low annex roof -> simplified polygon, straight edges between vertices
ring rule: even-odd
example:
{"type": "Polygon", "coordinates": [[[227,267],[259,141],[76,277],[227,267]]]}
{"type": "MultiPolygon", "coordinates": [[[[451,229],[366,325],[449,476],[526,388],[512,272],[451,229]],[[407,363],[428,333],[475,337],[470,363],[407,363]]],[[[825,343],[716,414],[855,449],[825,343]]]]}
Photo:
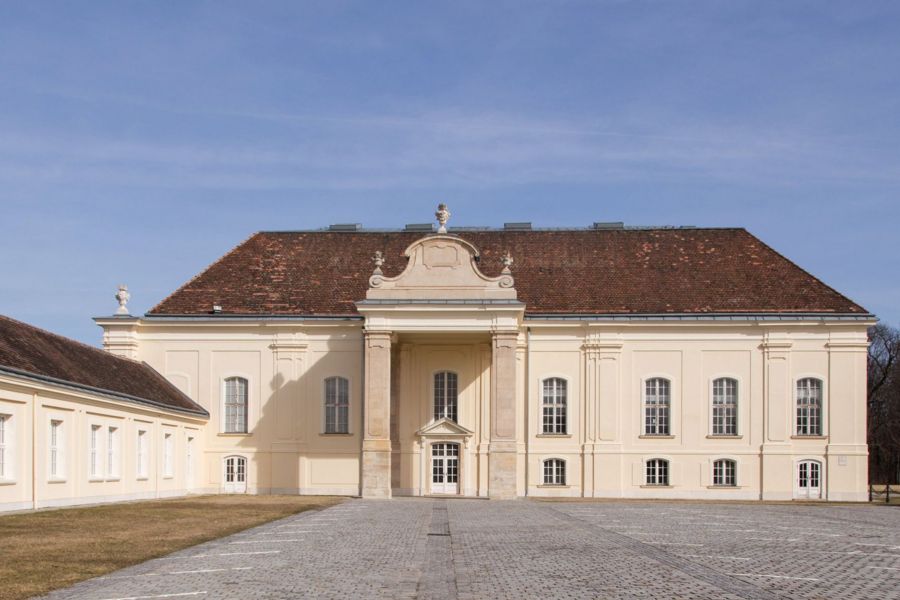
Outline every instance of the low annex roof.
{"type": "MultiPolygon", "coordinates": [[[[769,313],[868,315],[866,310],[794,264],[742,228],[610,228],[551,230],[509,228],[501,230],[451,228],[450,233],[475,245],[480,250],[479,269],[490,277],[500,274],[501,259],[508,251],[514,259],[512,271],[519,300],[526,304],[526,315],[760,314],[769,313]]],[[[147,315],[208,315],[216,305],[222,315],[272,315],[357,316],[355,303],[365,298],[376,250],[384,254],[384,276],[397,276],[406,265],[403,249],[422,236],[422,231],[369,231],[356,228],[348,231],[257,232],[150,310],[147,315]]]]}
{"type": "Polygon", "coordinates": [[[0,373],[4,372],[110,395],[124,400],[166,409],[208,417],[208,412],[184,394],[148,364],[113,355],[101,350],[5,316],[0,315],[0,373]]]}

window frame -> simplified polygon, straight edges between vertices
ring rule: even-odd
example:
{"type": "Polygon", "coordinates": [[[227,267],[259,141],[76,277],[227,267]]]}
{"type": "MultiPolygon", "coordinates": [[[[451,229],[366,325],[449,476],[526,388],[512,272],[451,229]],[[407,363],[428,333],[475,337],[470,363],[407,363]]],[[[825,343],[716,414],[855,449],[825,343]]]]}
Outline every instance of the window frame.
{"type": "MultiPolygon", "coordinates": [[[[540,424],[539,436],[566,436],[570,435],[570,414],[569,391],[571,387],[569,378],[558,374],[552,374],[540,379],[538,388],[540,395],[540,410],[538,423],[540,424]],[[562,382],[564,395],[562,403],[546,403],[547,397],[545,393],[545,384],[552,381],[562,382]],[[546,413],[549,408],[553,417],[550,431],[547,430],[546,413]],[[559,423],[559,413],[562,412],[562,431],[557,431],[559,423]]],[[[558,387],[553,398],[558,398],[558,387]]]]}
{"type": "MultiPolygon", "coordinates": [[[[457,371],[450,369],[440,369],[432,372],[430,385],[431,393],[431,412],[432,422],[440,420],[442,418],[447,418],[455,423],[459,423],[459,415],[460,377],[457,371]],[[450,404],[445,397],[444,403],[445,409],[443,415],[438,416],[437,411],[437,394],[438,390],[437,379],[440,375],[452,375],[455,380],[455,404],[453,407],[452,416],[448,415],[446,408],[450,404]]],[[[448,390],[450,378],[446,376],[444,386],[445,395],[448,390]]]]}
{"type": "Polygon", "coordinates": [[[149,464],[150,460],[149,435],[150,427],[145,428],[137,428],[135,436],[135,476],[137,480],[148,480],[150,471],[149,464]]]}
{"type": "Polygon", "coordinates": [[[567,487],[567,460],[557,457],[549,457],[541,461],[542,469],[542,487],[567,487]],[[549,475],[550,481],[547,480],[549,475]],[[550,470],[548,473],[548,466],[550,470]]]}
{"type": "Polygon", "coordinates": [[[712,487],[721,488],[735,488],[739,487],[738,461],[734,458],[728,457],[719,457],[712,460],[710,483],[712,487]],[[717,483],[717,479],[720,474],[717,467],[720,463],[723,466],[721,474],[725,478],[717,483]],[[728,475],[727,468],[729,464],[731,468],[731,474],[730,472],[731,483],[728,483],[728,475]]]}
{"type": "Polygon", "coordinates": [[[89,481],[102,481],[105,469],[102,463],[103,451],[102,443],[100,439],[103,431],[103,427],[100,423],[90,422],[88,433],[89,437],[88,442],[88,475],[89,481]]]}
{"type": "Polygon", "coordinates": [[[221,379],[221,397],[220,404],[221,412],[220,435],[249,435],[249,432],[252,380],[248,375],[241,373],[232,373],[225,376],[221,379]],[[228,412],[228,382],[233,380],[242,381],[246,384],[246,393],[244,409],[244,415],[243,430],[229,431],[228,412]]]}
{"type": "MultiPolygon", "coordinates": [[[[352,382],[351,378],[340,375],[330,375],[322,379],[322,428],[321,430],[323,435],[352,435],[352,382]],[[346,429],[341,432],[340,427],[336,426],[333,430],[329,430],[329,422],[328,415],[329,409],[333,406],[336,411],[343,406],[340,402],[340,388],[335,395],[337,400],[332,406],[328,401],[328,384],[329,380],[346,381],[346,429]]],[[[340,425],[339,420],[339,413],[335,413],[335,421],[336,425],[340,425]]]]}
{"type": "MultiPolygon", "coordinates": [[[[742,422],[741,415],[743,382],[741,378],[732,374],[721,374],[710,379],[709,388],[709,436],[715,438],[739,438],[742,434],[742,422]],[[718,381],[732,381],[735,383],[734,408],[734,433],[716,433],[716,385],[718,381]]],[[[728,406],[728,404],[724,404],[720,406],[728,406]]]]}
{"type": "MultiPolygon", "coordinates": [[[[653,374],[641,379],[640,430],[640,435],[643,437],[669,438],[674,436],[673,415],[674,393],[673,391],[675,387],[673,378],[665,374],[653,374]],[[659,403],[651,404],[647,403],[648,396],[647,391],[647,387],[650,382],[659,380],[664,381],[668,383],[668,400],[665,405],[666,409],[666,427],[665,432],[655,431],[651,433],[648,429],[647,419],[649,406],[659,407],[664,405],[659,403]]],[[[656,418],[659,420],[659,412],[657,408],[656,418]]],[[[661,429],[657,423],[656,430],[661,429]]]]}
{"type": "Polygon", "coordinates": [[[14,424],[17,418],[10,412],[2,412],[0,415],[0,483],[6,484],[15,482],[15,464],[16,450],[14,424]]]}
{"type": "Polygon", "coordinates": [[[827,413],[826,408],[826,382],[825,378],[817,374],[801,374],[796,377],[793,384],[793,404],[792,409],[793,431],[793,435],[798,438],[810,438],[812,439],[825,437],[826,425],[825,418],[827,413]],[[801,433],[800,422],[800,391],[799,387],[801,382],[811,380],[818,381],[819,385],[818,428],[817,433],[801,433]]]}
{"type": "Polygon", "coordinates": [[[175,440],[174,431],[166,431],[164,428],[162,440],[162,477],[165,479],[172,479],[175,475],[174,457],[175,449],[175,440]]]}
{"type": "Polygon", "coordinates": [[[66,481],[67,471],[67,463],[66,442],[67,438],[65,428],[66,422],[65,418],[58,416],[50,416],[48,422],[49,423],[47,444],[48,454],[47,458],[48,462],[48,481],[57,483],[66,481]]]}
{"type": "Polygon", "coordinates": [[[121,428],[117,425],[106,425],[106,454],[107,458],[106,465],[106,477],[108,481],[116,481],[120,479],[121,475],[121,439],[120,434],[121,428]]]}
{"type": "Polygon", "coordinates": [[[664,458],[651,458],[644,461],[644,487],[672,487],[671,480],[672,475],[671,460],[664,458]],[[651,464],[653,469],[652,477],[654,481],[651,481],[651,464]]]}

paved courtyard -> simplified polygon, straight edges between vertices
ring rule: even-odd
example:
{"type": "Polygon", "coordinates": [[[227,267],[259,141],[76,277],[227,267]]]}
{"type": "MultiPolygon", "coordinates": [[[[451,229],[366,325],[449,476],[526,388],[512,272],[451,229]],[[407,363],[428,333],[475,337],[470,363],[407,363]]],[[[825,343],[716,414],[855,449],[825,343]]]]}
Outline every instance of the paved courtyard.
{"type": "Polygon", "coordinates": [[[390,501],[351,500],[326,510],[303,513],[145,563],[53,593],[47,597],[107,600],[163,598],[241,599],[258,598],[478,598],[741,599],[900,598],[900,511],[897,507],[802,505],[722,504],[650,502],[566,502],[401,499],[390,501]]]}

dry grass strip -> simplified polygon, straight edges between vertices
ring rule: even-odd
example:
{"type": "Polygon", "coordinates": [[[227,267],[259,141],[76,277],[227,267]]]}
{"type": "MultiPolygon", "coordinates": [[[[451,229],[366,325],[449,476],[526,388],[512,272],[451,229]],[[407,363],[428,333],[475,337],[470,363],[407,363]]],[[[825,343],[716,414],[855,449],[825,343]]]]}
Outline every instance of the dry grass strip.
{"type": "Polygon", "coordinates": [[[43,511],[0,516],[0,600],[22,599],[41,594],[204,542],[303,511],[331,506],[343,499],[332,497],[221,495],[194,497],[43,511]]]}

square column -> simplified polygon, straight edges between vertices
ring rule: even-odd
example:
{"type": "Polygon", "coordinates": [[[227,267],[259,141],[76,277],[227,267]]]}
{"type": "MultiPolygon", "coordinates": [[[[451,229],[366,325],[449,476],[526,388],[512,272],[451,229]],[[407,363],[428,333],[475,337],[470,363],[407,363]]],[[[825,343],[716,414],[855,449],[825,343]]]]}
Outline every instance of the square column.
{"type": "Polygon", "coordinates": [[[365,337],[364,430],[363,434],[362,459],[361,496],[368,498],[391,498],[391,442],[390,438],[391,406],[391,332],[367,331],[365,337]]]}
{"type": "Polygon", "coordinates": [[[491,415],[488,494],[493,499],[509,499],[517,497],[518,456],[516,434],[516,381],[516,356],[518,331],[500,331],[493,334],[492,346],[493,354],[492,358],[491,415]]]}

